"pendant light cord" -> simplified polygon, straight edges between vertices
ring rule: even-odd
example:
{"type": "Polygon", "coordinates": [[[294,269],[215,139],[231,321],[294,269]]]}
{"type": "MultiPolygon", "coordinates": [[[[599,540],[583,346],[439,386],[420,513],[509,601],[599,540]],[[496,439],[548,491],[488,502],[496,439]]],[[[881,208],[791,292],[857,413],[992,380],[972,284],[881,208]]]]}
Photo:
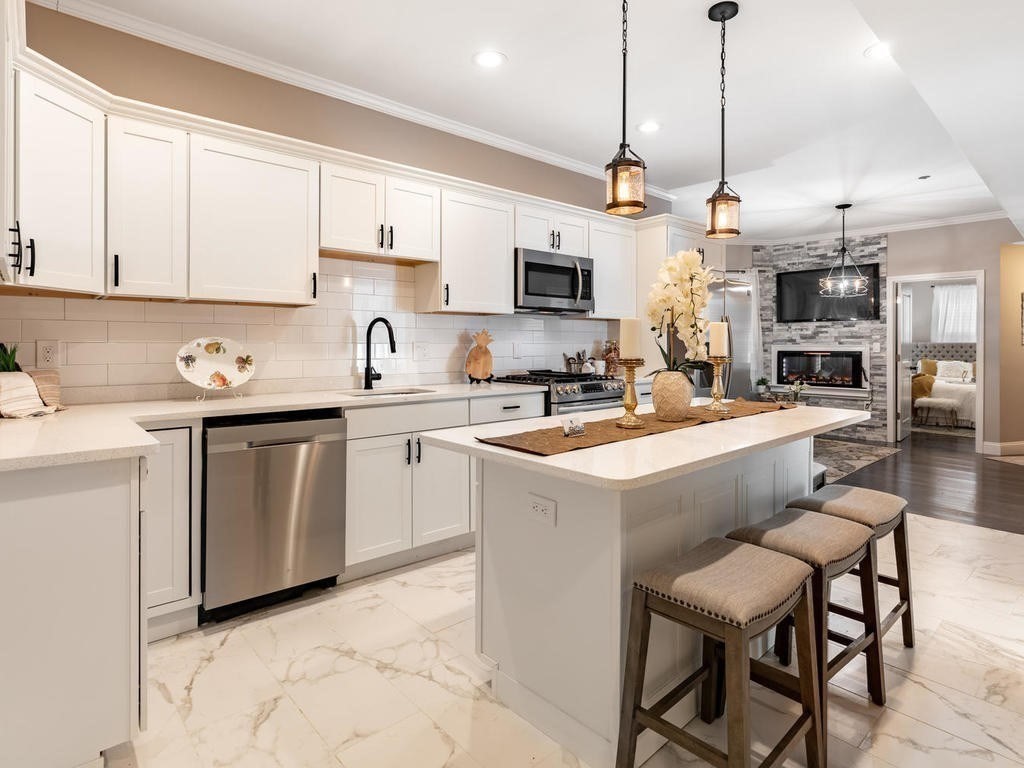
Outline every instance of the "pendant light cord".
{"type": "Polygon", "coordinates": [[[721,23],[721,49],[720,86],[721,126],[721,173],[720,180],[724,185],[725,181],[725,141],[726,99],[726,86],[725,82],[726,70],[726,23],[724,18],[721,23]]]}
{"type": "Polygon", "coordinates": [[[842,219],[842,241],[840,255],[841,253],[841,262],[842,274],[845,278],[845,265],[847,253],[845,234],[845,221],[846,209],[842,209],[841,213],[842,219]]]}
{"type": "Polygon", "coordinates": [[[628,48],[627,44],[628,22],[628,0],[623,0],[622,7],[623,18],[622,23],[622,79],[623,83],[622,92],[622,133],[621,146],[626,147],[627,117],[627,60],[628,48]]]}

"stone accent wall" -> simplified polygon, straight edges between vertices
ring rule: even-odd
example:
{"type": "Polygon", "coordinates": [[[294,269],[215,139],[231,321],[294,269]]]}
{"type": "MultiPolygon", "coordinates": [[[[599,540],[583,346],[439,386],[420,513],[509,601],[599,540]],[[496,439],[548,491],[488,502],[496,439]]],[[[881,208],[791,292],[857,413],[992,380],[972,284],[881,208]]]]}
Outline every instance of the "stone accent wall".
{"type": "MultiPolygon", "coordinates": [[[[808,344],[866,346],[870,352],[871,420],[836,432],[836,436],[883,443],[886,439],[887,402],[886,393],[886,285],[887,239],[884,234],[848,239],[847,245],[858,265],[878,263],[880,274],[880,319],[871,321],[776,323],[776,273],[781,272],[830,267],[841,242],[837,239],[832,239],[772,246],[754,246],[752,264],[758,273],[761,302],[762,350],[765,375],[771,377],[771,344],[808,344]]],[[[806,398],[811,405],[862,409],[867,401],[847,398],[812,395],[806,398]]]]}

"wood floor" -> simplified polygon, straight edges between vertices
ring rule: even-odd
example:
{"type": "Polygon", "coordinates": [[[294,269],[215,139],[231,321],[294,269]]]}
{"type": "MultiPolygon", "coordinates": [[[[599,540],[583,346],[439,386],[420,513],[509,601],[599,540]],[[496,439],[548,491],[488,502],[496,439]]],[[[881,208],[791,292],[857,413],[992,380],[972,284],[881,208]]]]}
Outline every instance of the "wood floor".
{"type": "Polygon", "coordinates": [[[986,458],[974,452],[975,440],[925,433],[913,432],[909,439],[899,444],[901,451],[850,474],[840,481],[845,484],[887,491],[909,499],[908,509],[915,513],[1015,533],[1024,533],[1024,467],[986,458]]]}

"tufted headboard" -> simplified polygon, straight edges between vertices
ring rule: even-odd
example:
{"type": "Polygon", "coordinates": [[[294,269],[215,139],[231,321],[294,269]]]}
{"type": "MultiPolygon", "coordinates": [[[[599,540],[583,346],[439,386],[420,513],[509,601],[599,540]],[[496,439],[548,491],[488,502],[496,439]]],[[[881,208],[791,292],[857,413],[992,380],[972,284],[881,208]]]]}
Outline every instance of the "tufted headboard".
{"type": "Polygon", "coordinates": [[[951,361],[976,362],[977,347],[976,343],[936,343],[916,342],[911,345],[911,361],[915,364],[922,358],[951,361]]]}

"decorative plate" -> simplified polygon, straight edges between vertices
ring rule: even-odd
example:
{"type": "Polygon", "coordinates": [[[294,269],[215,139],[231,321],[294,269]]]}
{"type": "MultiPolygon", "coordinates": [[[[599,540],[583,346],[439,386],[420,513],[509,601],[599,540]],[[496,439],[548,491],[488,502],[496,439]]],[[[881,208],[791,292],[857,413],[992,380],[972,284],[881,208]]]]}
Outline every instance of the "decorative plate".
{"type": "Polygon", "coordinates": [[[239,386],[251,378],[255,370],[253,357],[239,342],[221,337],[201,337],[188,342],[177,351],[176,364],[182,378],[204,389],[228,389],[239,386]]]}

